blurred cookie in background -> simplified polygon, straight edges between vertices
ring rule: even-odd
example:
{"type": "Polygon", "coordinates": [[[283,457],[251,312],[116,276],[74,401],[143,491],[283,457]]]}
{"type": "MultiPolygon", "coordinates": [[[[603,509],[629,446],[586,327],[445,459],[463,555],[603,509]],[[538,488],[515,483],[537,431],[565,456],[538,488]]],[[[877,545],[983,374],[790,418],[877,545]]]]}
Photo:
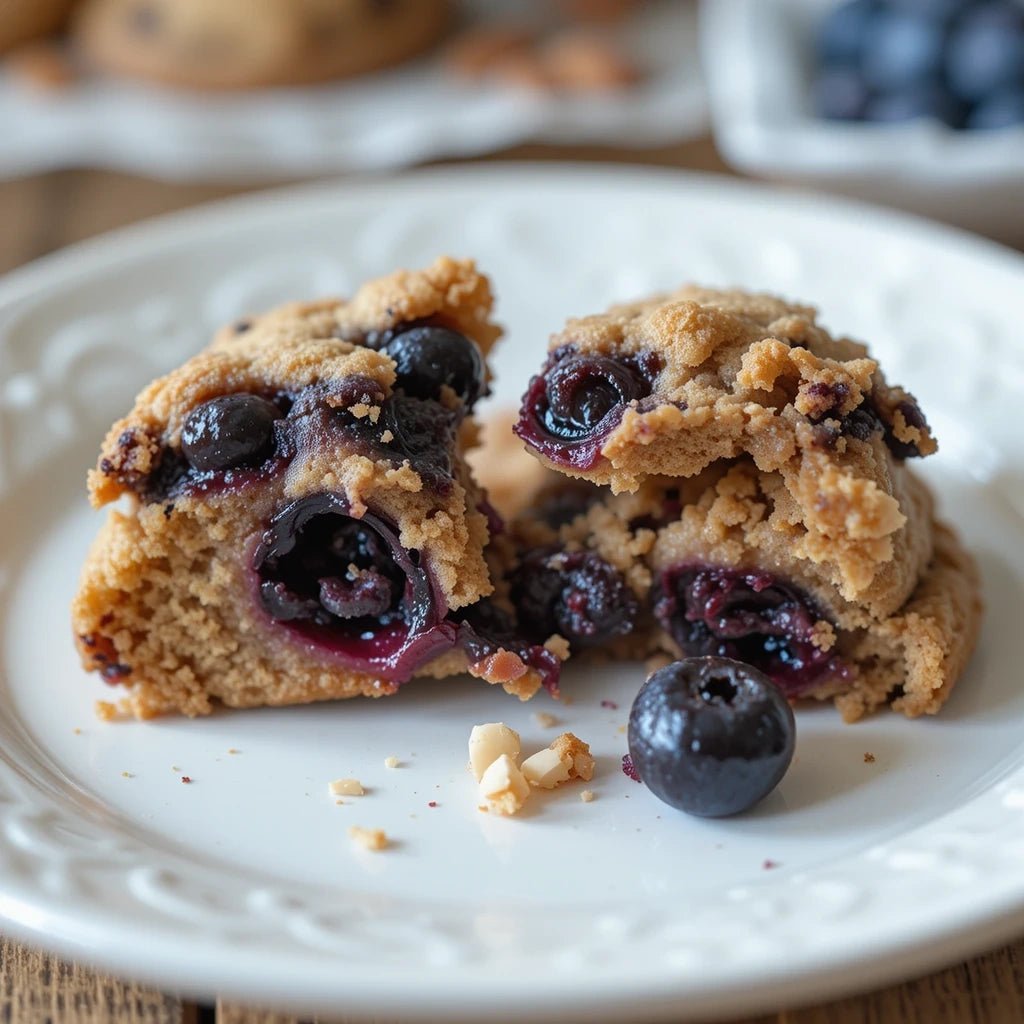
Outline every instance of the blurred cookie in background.
{"type": "Polygon", "coordinates": [[[306,84],[359,75],[399,63],[424,51],[438,40],[448,23],[451,12],[450,0],[262,0],[255,14],[251,0],[86,0],[76,15],[72,32],[86,59],[99,70],[188,88],[207,89],[244,89],[265,86],[306,84]]]}
{"type": "Polygon", "coordinates": [[[74,5],[74,0],[0,0],[0,53],[4,53],[21,45],[58,31],[63,28],[74,5]]]}

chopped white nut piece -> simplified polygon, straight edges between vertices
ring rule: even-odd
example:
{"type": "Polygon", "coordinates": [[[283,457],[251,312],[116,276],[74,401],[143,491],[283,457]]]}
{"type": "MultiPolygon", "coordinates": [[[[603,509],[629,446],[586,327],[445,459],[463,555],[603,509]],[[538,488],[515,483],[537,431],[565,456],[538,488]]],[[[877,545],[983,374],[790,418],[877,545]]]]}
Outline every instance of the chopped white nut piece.
{"type": "Polygon", "coordinates": [[[378,851],[385,849],[389,844],[388,838],[383,829],[370,829],[352,825],[348,830],[348,836],[355,844],[367,850],[378,851]]]}
{"type": "Polygon", "coordinates": [[[487,802],[488,808],[499,814],[512,815],[518,812],[529,795],[531,787],[509,754],[501,754],[485,771],[480,781],[480,794],[487,802]]]}
{"type": "Polygon", "coordinates": [[[392,769],[399,767],[400,762],[398,758],[394,756],[389,756],[384,760],[385,767],[392,769]]]}
{"type": "Polygon", "coordinates": [[[335,780],[329,783],[329,793],[333,796],[360,796],[364,795],[364,790],[359,780],[352,778],[344,778],[335,780]]]}
{"type": "Polygon", "coordinates": [[[550,748],[538,752],[525,760],[521,767],[522,773],[530,784],[546,789],[551,789],[570,778],[569,767],[562,759],[558,753],[550,748]]]}
{"type": "Polygon", "coordinates": [[[588,789],[581,791],[580,796],[581,801],[588,803],[593,801],[595,797],[595,793],[591,790],[588,789]]]}
{"type": "Polygon", "coordinates": [[[569,778],[580,778],[588,782],[592,778],[595,765],[595,761],[590,752],[589,745],[583,742],[570,732],[566,732],[557,737],[550,746],[551,750],[555,751],[566,766],[569,773],[569,778]]]}
{"type": "Polygon", "coordinates": [[[545,712],[536,712],[533,717],[536,723],[542,728],[550,728],[558,724],[558,720],[555,716],[545,712]]]}
{"type": "Polygon", "coordinates": [[[519,734],[502,723],[488,723],[475,726],[472,730],[469,741],[469,749],[470,767],[477,781],[481,780],[486,770],[502,755],[507,755],[514,764],[518,763],[521,747],[519,734]]]}

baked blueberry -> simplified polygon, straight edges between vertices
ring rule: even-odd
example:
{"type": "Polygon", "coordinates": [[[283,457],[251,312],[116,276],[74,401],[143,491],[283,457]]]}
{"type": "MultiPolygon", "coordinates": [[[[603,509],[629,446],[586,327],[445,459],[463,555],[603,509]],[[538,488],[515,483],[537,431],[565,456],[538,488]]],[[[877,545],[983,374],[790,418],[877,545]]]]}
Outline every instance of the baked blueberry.
{"type": "Polygon", "coordinates": [[[200,472],[221,471],[245,465],[251,466],[260,463],[271,453],[273,447],[274,423],[283,415],[272,402],[256,394],[238,393],[211,399],[194,408],[184,422],[181,435],[182,452],[191,467],[200,472]]]}
{"type": "Polygon", "coordinates": [[[882,10],[873,20],[867,33],[861,69],[868,87],[881,90],[897,90],[937,81],[942,73],[946,34],[943,22],[924,13],[892,6],[888,9],[882,10]]]}
{"type": "Polygon", "coordinates": [[[444,327],[429,325],[420,325],[402,331],[385,342],[381,350],[395,361],[397,376],[396,387],[404,391],[407,396],[423,399],[439,399],[443,385],[449,387],[470,410],[484,390],[484,365],[477,346],[464,335],[444,327]]]}
{"type": "Polygon", "coordinates": [[[994,93],[975,107],[968,118],[967,127],[976,130],[993,130],[1007,128],[1017,125],[1024,125],[1024,83],[1013,89],[1008,89],[994,93]]]}
{"type": "Polygon", "coordinates": [[[818,33],[817,46],[821,60],[827,64],[850,65],[858,64],[862,57],[868,32],[879,8],[876,0],[849,0],[832,8],[821,23],[818,33]]]}
{"type": "Polygon", "coordinates": [[[795,719],[789,703],[767,677],[745,663],[714,657],[699,657],[678,661],[654,673],[639,691],[631,709],[628,731],[629,755],[639,777],[658,798],[674,807],[701,817],[722,817],[748,810],[774,789],[789,767],[795,744],[795,719]]]}
{"type": "Polygon", "coordinates": [[[632,632],[640,607],[620,572],[595,553],[588,551],[561,552],[540,548],[528,554],[511,578],[511,596],[517,612],[520,628],[525,636],[540,643],[557,632],[577,648],[596,646],[632,632]]]}
{"type": "Polygon", "coordinates": [[[653,376],[659,371],[656,361],[634,360],[635,365],[605,356],[557,350],[551,354],[543,372],[533,378],[523,399],[519,420],[514,428],[516,435],[558,464],[587,469],[592,468],[600,457],[600,442],[618,423],[627,404],[650,395],[653,376]]]}
{"type": "Polygon", "coordinates": [[[653,596],[655,616],[686,656],[714,655],[739,660],[757,667],[790,695],[797,696],[830,677],[845,678],[846,668],[836,655],[814,642],[821,616],[807,597],[796,588],[767,573],[714,566],[676,566],[662,572],[653,596]]]}

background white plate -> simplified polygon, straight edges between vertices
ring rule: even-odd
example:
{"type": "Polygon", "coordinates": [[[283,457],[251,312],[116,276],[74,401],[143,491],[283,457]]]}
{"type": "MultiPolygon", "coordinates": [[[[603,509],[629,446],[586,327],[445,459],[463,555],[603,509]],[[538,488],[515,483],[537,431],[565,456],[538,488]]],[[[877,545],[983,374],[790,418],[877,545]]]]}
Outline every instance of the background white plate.
{"type": "Polygon", "coordinates": [[[969,954],[1024,929],[1024,704],[1019,651],[1024,571],[1024,474],[1014,415],[1024,381],[1019,315],[1024,259],[966,236],[866,208],[677,173],[502,166],[312,187],[236,201],[121,232],[30,266],[0,282],[0,639],[0,916],[14,935],[167,987],[320,1011],[469,1019],[499,1016],[601,1019],[732,1014],[874,984],[969,954]],[[571,705],[521,704],[471,680],[409,684],[395,699],[108,725],[93,719],[93,699],[116,695],[77,667],[66,622],[80,559],[101,517],[87,508],[81,483],[105,428],[143,382],[196,350],[217,324],[283,299],[350,291],[361,279],[447,251],[474,255],[496,281],[510,334],[498,358],[498,400],[514,401],[562,318],[684,279],[766,288],[820,302],[825,322],[872,340],[894,378],[916,390],[945,448],[925,469],[982,563],[989,609],[979,653],[942,716],[912,723],[887,713],[847,728],[829,708],[800,712],[797,760],[778,790],[753,814],[727,821],[700,821],[672,812],[619,772],[629,702],[642,678],[639,665],[566,672],[571,705]],[[504,718],[536,749],[553,737],[532,719],[547,710],[591,743],[600,763],[591,805],[565,786],[511,821],[481,814],[464,762],[470,725],[504,718]],[[385,827],[398,846],[376,856],[353,851],[344,833],[350,824],[385,827]],[[344,774],[361,777],[370,794],[337,807],[325,783],[344,774]]]}
{"type": "MultiPolygon", "coordinates": [[[[0,176],[12,176],[60,167],[93,165],[177,180],[268,180],[341,171],[396,167],[443,157],[466,157],[528,141],[644,147],[667,144],[699,134],[706,125],[705,91],[698,57],[696,6],[691,0],[664,0],[646,5],[617,32],[628,53],[648,74],[636,87],[609,94],[551,95],[505,86],[452,79],[437,51],[393,69],[323,86],[230,93],[196,93],[92,74],[61,91],[33,92],[0,68],[0,176]]],[[[542,3],[524,13],[522,0],[463,0],[466,19],[520,22],[547,14],[542,3]]]]}

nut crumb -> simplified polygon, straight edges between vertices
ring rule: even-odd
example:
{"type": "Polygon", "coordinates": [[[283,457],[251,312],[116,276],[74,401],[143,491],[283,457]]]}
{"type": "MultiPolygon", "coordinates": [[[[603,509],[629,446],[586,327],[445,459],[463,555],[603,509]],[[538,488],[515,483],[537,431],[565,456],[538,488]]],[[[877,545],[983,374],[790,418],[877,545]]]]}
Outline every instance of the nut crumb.
{"type": "Polygon", "coordinates": [[[360,782],[354,778],[342,778],[330,782],[328,786],[329,794],[333,796],[361,796],[366,793],[360,782]]]}
{"type": "Polygon", "coordinates": [[[228,748],[227,754],[232,755],[238,755],[241,751],[235,748],[228,748]]]}
{"type": "Polygon", "coordinates": [[[122,771],[121,776],[125,778],[133,778],[134,774],[130,772],[126,771],[122,771]]]}
{"type": "Polygon", "coordinates": [[[514,815],[520,810],[530,793],[530,784],[512,758],[506,753],[502,753],[486,770],[480,780],[479,788],[481,796],[486,800],[490,809],[501,815],[514,815]]]}
{"type": "Polygon", "coordinates": [[[380,439],[381,443],[387,444],[394,440],[394,433],[389,429],[387,429],[381,434],[380,439]]]}
{"type": "Polygon", "coordinates": [[[478,805],[478,808],[477,806],[478,811],[484,813],[488,813],[489,808],[485,805],[478,805]]]}
{"type": "Polygon", "coordinates": [[[394,756],[390,756],[384,759],[385,768],[394,769],[400,767],[400,762],[398,758],[394,756]]]}
{"type": "Polygon", "coordinates": [[[76,735],[81,735],[82,733],[82,729],[76,726],[73,730],[73,734],[76,735]]]}
{"type": "Polygon", "coordinates": [[[383,829],[369,829],[358,826],[351,826],[348,830],[348,835],[355,845],[371,851],[379,851],[388,847],[389,843],[388,837],[383,829]]]}
{"type": "Polygon", "coordinates": [[[864,752],[863,759],[864,763],[873,763],[877,760],[874,754],[870,752],[864,752]]]}
{"type": "Polygon", "coordinates": [[[585,803],[588,803],[593,801],[595,797],[595,792],[589,789],[586,789],[580,792],[580,800],[585,803]]]}
{"type": "Polygon", "coordinates": [[[345,804],[345,801],[344,801],[340,799],[336,799],[335,801],[335,805],[337,806],[341,806],[345,804]]]}
{"type": "Polygon", "coordinates": [[[521,743],[519,734],[503,723],[485,723],[473,727],[468,743],[470,764],[470,768],[477,781],[481,781],[487,769],[503,755],[507,755],[513,764],[517,765],[520,757],[521,743]]]}
{"type": "Polygon", "coordinates": [[[558,720],[555,716],[545,712],[536,712],[533,716],[536,723],[542,728],[550,728],[558,725],[558,720]]]}

